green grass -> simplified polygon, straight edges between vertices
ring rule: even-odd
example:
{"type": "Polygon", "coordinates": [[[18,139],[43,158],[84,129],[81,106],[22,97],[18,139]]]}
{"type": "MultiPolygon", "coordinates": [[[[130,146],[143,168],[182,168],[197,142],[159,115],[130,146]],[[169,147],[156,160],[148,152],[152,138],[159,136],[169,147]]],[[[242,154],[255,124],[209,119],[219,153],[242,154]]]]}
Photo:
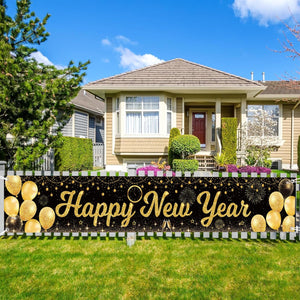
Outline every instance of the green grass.
{"type": "Polygon", "coordinates": [[[132,248],[127,246],[125,240],[76,239],[18,238],[0,238],[0,299],[259,299],[300,299],[300,291],[298,287],[300,280],[299,266],[300,262],[300,242],[233,240],[154,239],[148,240],[138,240],[132,248]]]}

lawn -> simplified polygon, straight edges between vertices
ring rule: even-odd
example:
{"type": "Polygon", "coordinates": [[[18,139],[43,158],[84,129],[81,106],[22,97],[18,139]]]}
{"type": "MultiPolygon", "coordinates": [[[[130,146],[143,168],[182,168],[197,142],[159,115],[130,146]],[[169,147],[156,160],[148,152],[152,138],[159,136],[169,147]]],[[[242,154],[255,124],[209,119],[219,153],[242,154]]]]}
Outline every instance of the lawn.
{"type": "Polygon", "coordinates": [[[138,240],[132,247],[128,247],[125,240],[114,240],[60,238],[61,239],[33,238],[0,238],[0,274],[1,278],[0,299],[255,299],[259,298],[274,299],[300,299],[299,285],[300,279],[299,265],[300,261],[300,242],[237,240],[158,239],[138,240]]]}

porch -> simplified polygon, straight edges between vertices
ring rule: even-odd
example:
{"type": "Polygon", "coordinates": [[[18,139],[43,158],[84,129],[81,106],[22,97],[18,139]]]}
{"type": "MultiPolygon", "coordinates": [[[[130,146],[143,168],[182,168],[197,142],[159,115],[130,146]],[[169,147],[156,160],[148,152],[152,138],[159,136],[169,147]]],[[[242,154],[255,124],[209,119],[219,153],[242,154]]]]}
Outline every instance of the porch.
{"type": "Polygon", "coordinates": [[[241,124],[246,123],[246,99],[236,98],[233,94],[232,99],[207,99],[209,100],[201,99],[184,99],[184,134],[193,134],[199,138],[201,146],[201,151],[192,156],[191,158],[197,159],[199,163],[199,170],[213,170],[216,166],[214,156],[222,151],[221,130],[221,119],[225,117],[228,118],[237,118],[238,122],[238,128],[237,137],[238,143],[237,147],[238,155],[238,162],[240,165],[242,161],[241,142],[241,124]]]}

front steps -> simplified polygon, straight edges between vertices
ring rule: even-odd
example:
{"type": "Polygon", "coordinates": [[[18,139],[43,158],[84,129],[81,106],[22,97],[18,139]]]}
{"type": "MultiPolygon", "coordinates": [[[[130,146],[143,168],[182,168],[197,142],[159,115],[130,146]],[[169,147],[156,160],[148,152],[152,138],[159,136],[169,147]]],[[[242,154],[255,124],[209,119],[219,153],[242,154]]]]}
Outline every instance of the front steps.
{"type": "Polygon", "coordinates": [[[216,164],[213,155],[201,154],[195,154],[197,155],[192,155],[187,158],[194,159],[198,160],[199,166],[198,170],[201,171],[210,171],[215,169],[216,168],[216,164]]]}

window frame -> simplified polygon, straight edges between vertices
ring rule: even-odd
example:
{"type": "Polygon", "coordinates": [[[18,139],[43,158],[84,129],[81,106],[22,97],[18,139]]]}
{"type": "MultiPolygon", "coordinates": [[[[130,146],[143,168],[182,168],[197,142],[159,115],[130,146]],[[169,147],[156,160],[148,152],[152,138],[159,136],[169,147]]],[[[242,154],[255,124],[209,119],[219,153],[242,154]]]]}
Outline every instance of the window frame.
{"type": "MultiPolygon", "coordinates": [[[[160,129],[161,103],[161,96],[157,95],[135,95],[133,96],[129,95],[125,95],[124,98],[124,132],[125,136],[158,136],[162,133],[160,133],[160,129]],[[140,131],[138,132],[129,133],[127,126],[127,119],[128,113],[135,113],[140,115],[141,116],[141,120],[140,131]],[[146,133],[145,131],[146,125],[145,127],[145,122],[146,116],[144,115],[148,113],[157,113],[157,132],[152,132],[146,133]],[[131,98],[141,99],[140,106],[134,107],[134,103],[131,103],[133,107],[128,107],[127,99],[128,99],[131,98]],[[147,107],[147,101],[144,100],[148,98],[157,98],[157,107],[147,107]]],[[[153,102],[150,101],[150,105],[153,105],[153,102]]],[[[154,103],[155,104],[156,100],[154,103]]]]}

